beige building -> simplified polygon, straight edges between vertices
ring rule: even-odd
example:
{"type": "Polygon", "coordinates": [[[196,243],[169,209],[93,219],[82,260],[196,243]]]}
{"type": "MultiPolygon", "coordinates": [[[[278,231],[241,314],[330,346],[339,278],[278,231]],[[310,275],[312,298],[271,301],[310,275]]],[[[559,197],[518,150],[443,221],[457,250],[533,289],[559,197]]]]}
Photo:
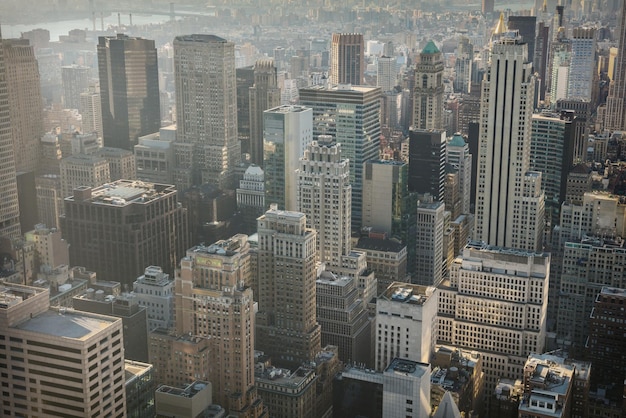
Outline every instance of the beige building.
{"type": "Polygon", "coordinates": [[[376,299],[376,335],[375,362],[376,370],[383,371],[391,363],[394,358],[406,359],[418,362],[429,363],[431,352],[434,351],[437,334],[437,297],[436,288],[398,282],[394,282],[376,299]]]}
{"type": "Polygon", "coordinates": [[[211,348],[211,359],[209,369],[209,379],[213,387],[214,400],[233,414],[243,417],[260,417],[263,412],[263,404],[257,396],[254,381],[254,320],[255,310],[252,290],[248,285],[250,270],[249,244],[245,235],[236,235],[230,239],[219,241],[209,246],[199,245],[188,250],[177,271],[174,287],[176,331],[180,335],[191,334],[209,340],[211,348]]]}
{"type": "Polygon", "coordinates": [[[0,340],[0,367],[7,372],[2,376],[3,388],[3,416],[57,416],[68,417],[103,416],[126,417],[125,374],[122,328],[122,320],[106,316],[86,313],[64,308],[49,309],[49,291],[21,285],[0,284],[0,340]]]}
{"type": "Polygon", "coordinates": [[[259,293],[256,331],[257,335],[256,348],[267,353],[278,366],[298,367],[302,362],[311,361],[321,348],[321,328],[316,319],[316,281],[317,277],[316,256],[316,231],[306,227],[306,216],[302,213],[277,210],[276,205],[272,205],[268,211],[258,219],[259,246],[257,251],[259,263],[257,268],[259,293]]]}
{"type": "Polygon", "coordinates": [[[119,179],[133,180],[137,178],[136,162],[134,152],[118,148],[102,147],[95,152],[95,154],[105,159],[109,164],[110,177],[111,181],[121,180],[119,179]]]}
{"type": "Polygon", "coordinates": [[[73,195],[74,189],[81,186],[94,187],[100,186],[111,181],[110,168],[108,161],[105,158],[94,155],[78,154],[62,159],[60,164],[61,186],[61,191],[63,198],[73,195]]]}
{"type": "Polygon", "coordinates": [[[179,418],[194,418],[204,416],[219,418],[225,416],[225,411],[220,406],[212,404],[212,387],[209,381],[196,380],[191,383],[182,387],[174,387],[166,385],[160,386],[155,392],[156,417],[179,418]]]}
{"type": "Polygon", "coordinates": [[[331,40],[330,59],[330,70],[329,79],[330,83],[336,85],[340,84],[363,85],[364,81],[365,63],[365,56],[364,51],[365,47],[363,34],[353,33],[334,33],[331,40]]]}
{"type": "Polygon", "coordinates": [[[174,162],[174,156],[173,143],[176,138],[176,125],[171,125],[167,127],[161,128],[159,132],[140,137],[138,144],[134,146],[135,159],[137,174],[137,178],[141,180],[166,184],[172,184],[173,180],[174,162]]]}
{"type": "Polygon", "coordinates": [[[392,282],[397,281],[405,281],[407,278],[407,251],[406,246],[395,240],[361,237],[354,248],[354,250],[366,253],[367,264],[368,268],[375,273],[377,281],[377,288],[376,295],[378,295],[387,289],[392,282]]]}
{"type": "Polygon", "coordinates": [[[25,240],[35,243],[36,261],[37,266],[46,265],[53,268],[62,265],[69,265],[69,247],[66,241],[62,239],[61,231],[55,228],[47,228],[46,225],[38,224],[33,231],[25,233],[25,240]]]}
{"type": "Polygon", "coordinates": [[[550,272],[550,254],[527,252],[520,250],[488,246],[483,243],[472,242],[464,248],[462,256],[456,258],[451,266],[449,280],[444,280],[438,288],[438,342],[476,351],[482,356],[486,380],[486,392],[491,394],[499,377],[514,379],[521,375],[524,362],[529,354],[543,351],[545,342],[548,287],[550,272]]]}

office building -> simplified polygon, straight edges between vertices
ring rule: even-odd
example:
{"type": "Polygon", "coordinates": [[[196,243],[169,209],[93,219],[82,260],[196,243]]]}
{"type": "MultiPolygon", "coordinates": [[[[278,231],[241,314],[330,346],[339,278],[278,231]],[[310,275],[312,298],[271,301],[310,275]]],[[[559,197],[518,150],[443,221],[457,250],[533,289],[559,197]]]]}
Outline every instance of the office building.
{"type": "Polygon", "coordinates": [[[342,155],[342,145],[334,142],[332,137],[327,135],[320,135],[317,140],[307,146],[300,160],[299,168],[296,172],[297,180],[297,210],[305,214],[307,221],[307,226],[317,231],[317,259],[330,270],[341,266],[341,259],[351,251],[351,187],[349,181],[349,162],[342,155]]]}
{"type": "Polygon", "coordinates": [[[249,128],[250,132],[249,143],[249,147],[250,159],[252,163],[263,167],[264,145],[264,111],[275,108],[281,105],[281,94],[278,84],[277,69],[272,59],[260,59],[255,63],[254,70],[254,85],[249,88],[249,128]]]}
{"type": "Polygon", "coordinates": [[[38,271],[40,266],[46,265],[53,268],[62,265],[69,265],[69,247],[66,241],[62,239],[61,231],[55,228],[49,228],[44,224],[37,224],[35,229],[24,234],[25,240],[29,242],[33,242],[36,255],[36,267],[38,271]]]}
{"type": "Polygon", "coordinates": [[[355,251],[366,253],[367,267],[374,273],[377,280],[377,288],[375,294],[379,296],[393,282],[399,280],[405,281],[407,278],[407,247],[396,240],[368,237],[360,237],[354,248],[355,251]]]}
{"type": "Polygon", "coordinates": [[[398,72],[397,70],[396,57],[382,56],[377,59],[377,86],[381,88],[382,92],[388,92],[392,90],[398,84],[397,79],[398,72]]]}
{"type": "Polygon", "coordinates": [[[212,391],[212,386],[211,382],[203,380],[195,380],[180,387],[167,385],[162,385],[158,387],[155,393],[155,406],[156,416],[164,416],[178,418],[198,417],[199,416],[221,417],[225,416],[225,411],[218,406],[213,404],[212,391]]]}
{"type": "Polygon", "coordinates": [[[531,146],[531,169],[542,173],[542,186],[545,198],[545,207],[546,225],[550,227],[559,223],[561,204],[565,201],[567,185],[567,177],[572,165],[574,142],[572,121],[558,114],[543,113],[532,115],[531,146]]]}
{"type": "Polygon", "coordinates": [[[60,176],[55,174],[47,174],[42,176],[38,176],[35,180],[36,184],[36,190],[37,208],[40,222],[52,228],[59,228],[58,218],[63,212],[63,200],[61,182],[60,176]]]}
{"type": "Polygon", "coordinates": [[[535,90],[535,81],[532,71],[532,66],[527,57],[527,45],[521,42],[515,32],[505,32],[501,34],[494,34],[488,76],[482,81],[480,143],[478,157],[478,175],[477,180],[475,237],[492,245],[539,251],[542,247],[544,216],[544,198],[541,188],[542,174],[530,170],[531,124],[535,90]],[[510,160],[517,162],[509,165],[510,160]]]}
{"type": "Polygon", "coordinates": [[[103,138],[102,115],[102,106],[100,90],[100,86],[97,82],[93,84],[90,84],[87,90],[82,92],[79,96],[82,121],[82,131],[85,133],[89,133],[96,132],[98,138],[103,138]]]}
{"type": "Polygon", "coordinates": [[[236,68],[236,80],[237,102],[237,114],[238,136],[241,143],[241,152],[250,154],[250,94],[249,90],[254,84],[254,65],[244,67],[236,68]]]}
{"type": "Polygon", "coordinates": [[[462,256],[456,258],[450,268],[449,280],[444,280],[438,289],[438,308],[437,341],[446,344],[453,344],[461,348],[470,349],[480,354],[483,360],[486,393],[491,393],[500,377],[512,379],[522,375],[523,366],[529,354],[543,352],[546,332],[547,296],[550,271],[550,254],[539,253],[489,246],[482,243],[471,242],[464,248],[462,256]]]}
{"type": "Polygon", "coordinates": [[[5,371],[1,380],[3,384],[3,416],[30,416],[42,414],[46,416],[81,417],[88,415],[108,415],[125,418],[126,412],[124,355],[121,319],[62,308],[50,309],[49,291],[32,287],[5,283],[0,286],[0,324],[2,343],[0,350],[0,363],[5,371]]]}
{"type": "Polygon", "coordinates": [[[518,31],[522,41],[528,45],[528,57],[534,57],[535,46],[536,42],[536,32],[537,16],[516,16],[510,15],[508,18],[508,22],[507,26],[510,31],[518,31]]]}
{"type": "Polygon", "coordinates": [[[409,283],[394,282],[376,299],[376,329],[375,366],[376,370],[383,371],[395,357],[414,361],[428,362],[434,349],[437,336],[436,329],[437,296],[436,288],[409,284],[409,283]]]}
{"type": "Polygon", "coordinates": [[[481,10],[484,15],[486,15],[494,12],[494,6],[495,0],[482,0],[481,5],[481,10]]]}
{"type": "Polygon", "coordinates": [[[456,53],[455,68],[455,76],[453,84],[454,90],[456,92],[470,94],[473,69],[474,65],[474,46],[467,37],[463,36],[459,40],[456,53]]]}
{"type": "Polygon", "coordinates": [[[72,264],[81,264],[91,270],[96,271],[101,279],[119,281],[129,289],[136,278],[143,273],[146,266],[155,265],[161,266],[165,272],[173,272],[188,243],[187,210],[178,204],[176,190],[174,186],[126,180],[120,180],[100,187],[80,187],[74,190],[73,196],[65,198],[65,212],[60,221],[64,239],[70,244],[70,260],[72,264]]]}
{"type": "Polygon", "coordinates": [[[263,163],[265,179],[265,200],[266,204],[276,203],[280,209],[292,211],[297,210],[297,178],[296,171],[299,166],[299,160],[306,148],[313,138],[313,110],[305,106],[289,106],[285,105],[263,111],[263,148],[263,163]]]}
{"type": "Polygon", "coordinates": [[[567,99],[577,99],[591,102],[594,89],[594,83],[598,83],[598,75],[596,69],[596,28],[587,28],[579,27],[573,29],[571,40],[571,54],[568,78],[567,99]]]}
{"type": "Polygon", "coordinates": [[[11,116],[9,102],[9,92],[7,82],[7,73],[5,59],[4,48],[0,48],[0,158],[4,163],[0,165],[0,193],[3,197],[4,206],[0,211],[0,236],[8,236],[12,238],[17,238],[21,235],[19,205],[16,174],[15,156],[12,131],[11,126],[11,116]]]}
{"type": "Polygon", "coordinates": [[[323,346],[330,345],[338,347],[338,356],[341,361],[372,365],[372,357],[373,323],[368,316],[368,312],[360,296],[356,279],[347,276],[339,277],[325,270],[316,281],[316,303],[317,321],[321,328],[321,342],[323,346]]]}
{"type": "Polygon", "coordinates": [[[431,369],[428,363],[412,361],[405,358],[394,358],[385,369],[383,373],[383,412],[382,416],[393,418],[411,417],[412,418],[428,418],[431,412],[430,395],[430,381],[431,369]]]}
{"type": "Polygon", "coordinates": [[[413,267],[411,281],[414,283],[427,286],[437,286],[443,278],[446,265],[445,262],[447,252],[444,249],[444,239],[446,211],[444,203],[440,201],[419,200],[417,208],[417,213],[415,245],[415,266],[413,267]]]}
{"type": "Polygon", "coordinates": [[[419,61],[416,65],[412,124],[413,129],[432,130],[439,130],[444,129],[443,120],[443,111],[444,107],[443,98],[444,89],[443,82],[443,77],[444,65],[441,53],[432,40],[429,41],[420,54],[419,61]]]}
{"type": "Polygon", "coordinates": [[[172,184],[175,165],[174,145],[173,144],[176,139],[176,129],[175,124],[159,129],[159,132],[144,136],[138,139],[138,144],[134,146],[134,151],[137,179],[143,181],[166,184],[172,184]]]}
{"type": "Polygon", "coordinates": [[[81,104],[81,93],[82,93],[89,89],[91,78],[91,67],[73,64],[71,65],[61,67],[61,72],[63,91],[63,104],[65,108],[74,109],[78,109],[82,114],[83,110],[81,104]]]}
{"type": "Polygon", "coordinates": [[[234,169],[241,159],[241,149],[237,134],[237,99],[235,65],[235,47],[233,43],[214,35],[193,35],[177,36],[174,40],[174,61],[176,81],[177,141],[175,149],[177,169],[174,182],[180,190],[185,190],[191,186],[208,183],[223,189],[234,188],[234,169]],[[190,100],[191,96],[197,99],[190,100]]]}
{"type": "Polygon", "coordinates": [[[169,278],[169,274],[163,272],[160,266],[150,266],[145,269],[144,274],[138,277],[133,284],[133,291],[139,306],[146,309],[148,327],[148,331],[159,329],[168,330],[174,327],[174,281],[169,278]]]}
{"type": "Polygon", "coordinates": [[[332,85],[347,84],[357,86],[364,84],[365,59],[364,52],[364,39],[362,34],[352,33],[334,33],[331,40],[330,55],[330,69],[329,80],[332,85]]]}
{"type": "Polygon", "coordinates": [[[626,43],[626,5],[622,5],[618,37],[618,45],[620,46],[615,63],[614,75],[611,79],[608,96],[606,102],[606,110],[604,123],[604,127],[609,130],[626,130],[626,107],[625,103],[626,97],[626,51],[623,47],[626,43]]]}
{"type": "Polygon", "coordinates": [[[256,219],[264,213],[266,209],[265,198],[265,180],[264,171],[258,166],[251,164],[246,170],[243,176],[236,191],[237,205],[237,210],[243,214],[244,232],[251,234],[256,232],[257,223],[256,219]]]}
{"type": "Polygon", "coordinates": [[[313,108],[313,138],[323,135],[331,135],[342,147],[342,156],[350,162],[350,182],[352,186],[352,230],[359,230],[362,214],[362,195],[363,163],[370,160],[379,159],[380,135],[380,104],[381,92],[380,88],[347,86],[326,87],[320,86],[300,89],[300,104],[313,108]]]}
{"type": "Polygon", "coordinates": [[[256,318],[256,347],[270,356],[277,365],[297,366],[314,358],[321,348],[321,329],[316,319],[316,281],[317,277],[316,258],[316,232],[306,227],[306,217],[303,213],[282,211],[272,204],[267,212],[258,219],[259,246],[257,251],[260,262],[257,268],[259,293],[258,298],[258,312],[256,318]],[[290,289],[285,292],[280,289],[290,289]]]}
{"type": "Polygon", "coordinates": [[[97,48],[103,133],[104,146],[132,150],[139,137],[158,131],[160,124],[160,98],[158,80],[158,70],[157,53],[154,41],[120,34],[114,36],[99,36],[97,48]]]}
{"type": "Polygon", "coordinates": [[[409,191],[420,194],[430,194],[435,201],[443,201],[444,195],[445,175],[446,153],[446,131],[411,129],[409,133],[409,191]]]}
{"type": "Polygon", "coordinates": [[[137,176],[135,156],[132,150],[131,151],[118,148],[104,147],[97,149],[94,154],[106,160],[109,165],[110,181],[114,181],[122,179],[131,180],[135,180],[137,176]]]}
{"type": "Polygon", "coordinates": [[[469,147],[465,140],[459,133],[457,133],[446,143],[446,163],[452,165],[458,172],[459,180],[460,208],[461,214],[470,214],[470,206],[472,179],[472,172],[473,156],[470,154],[469,147]]]}
{"type": "Polygon", "coordinates": [[[246,235],[235,235],[230,239],[217,242],[209,246],[196,246],[189,249],[181,260],[180,269],[176,271],[175,286],[175,311],[176,333],[180,335],[188,334],[208,339],[211,347],[211,358],[214,363],[209,370],[209,379],[213,387],[213,397],[216,403],[221,405],[231,413],[246,417],[260,417],[263,411],[263,404],[257,396],[254,381],[255,310],[252,289],[248,286],[250,270],[249,246],[246,235]]]}
{"type": "MultiPolygon", "coordinates": [[[[124,355],[126,359],[144,362],[148,362],[148,340],[147,317],[146,308],[139,305],[136,295],[129,293],[119,293],[119,289],[115,294],[107,292],[105,286],[105,289],[88,288],[84,293],[73,297],[72,302],[73,308],[79,311],[87,312],[121,318],[123,327],[124,355]]],[[[99,283],[95,281],[92,285],[97,288],[99,283]]],[[[118,282],[110,282],[115,283],[119,286],[118,282]]]]}
{"type": "MultiPolygon", "coordinates": [[[[362,224],[363,228],[370,228],[377,233],[384,232],[391,239],[399,240],[406,247],[409,270],[413,271],[415,264],[415,240],[417,232],[416,222],[417,194],[409,192],[408,185],[409,166],[405,163],[389,160],[373,160],[364,163],[363,196],[362,224]]],[[[397,277],[398,280],[403,280],[403,277],[397,277]]]]}
{"type": "Polygon", "coordinates": [[[60,164],[61,192],[63,198],[71,196],[76,188],[81,186],[92,187],[97,187],[102,185],[111,181],[110,168],[108,161],[105,158],[94,155],[84,154],[77,154],[63,159],[60,164]]]}
{"type": "Polygon", "coordinates": [[[125,374],[126,380],[125,384],[126,398],[126,409],[128,417],[147,418],[153,417],[155,413],[155,398],[156,382],[154,379],[153,366],[149,364],[130,360],[125,360],[125,374]]]}
{"type": "MultiPolygon", "coordinates": [[[[37,171],[41,150],[40,140],[44,133],[42,98],[38,65],[33,48],[26,39],[5,39],[1,40],[4,56],[5,74],[7,85],[10,121],[13,139],[15,168],[18,173],[37,171]]],[[[28,202],[32,205],[35,202],[28,202]]]]}

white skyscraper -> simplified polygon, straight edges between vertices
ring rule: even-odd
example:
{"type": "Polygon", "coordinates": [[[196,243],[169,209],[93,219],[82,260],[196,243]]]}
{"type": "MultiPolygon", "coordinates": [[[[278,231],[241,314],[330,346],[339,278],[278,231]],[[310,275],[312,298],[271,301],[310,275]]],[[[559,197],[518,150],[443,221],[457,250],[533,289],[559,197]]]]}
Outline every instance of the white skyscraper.
{"type": "Polygon", "coordinates": [[[580,99],[590,101],[591,99],[593,85],[597,78],[594,74],[595,65],[596,43],[596,28],[574,28],[571,41],[571,53],[567,93],[567,97],[571,99],[580,99]]]}
{"type": "Polygon", "coordinates": [[[479,142],[475,238],[493,245],[538,251],[542,246],[544,198],[541,188],[541,172],[530,172],[531,121],[535,88],[535,79],[532,72],[532,64],[527,57],[527,45],[521,42],[516,32],[504,32],[493,42],[488,72],[482,82],[481,111],[481,124],[479,142]]]}
{"type": "Polygon", "coordinates": [[[382,56],[378,58],[377,65],[377,86],[380,87],[383,92],[387,92],[393,89],[397,84],[397,72],[396,61],[395,57],[382,56]]]}
{"type": "Polygon", "coordinates": [[[277,203],[280,210],[295,211],[297,207],[297,182],[296,171],[299,166],[299,160],[308,144],[312,141],[313,131],[312,109],[304,106],[280,106],[263,112],[264,121],[263,126],[264,149],[265,191],[265,201],[267,205],[277,203]]]}

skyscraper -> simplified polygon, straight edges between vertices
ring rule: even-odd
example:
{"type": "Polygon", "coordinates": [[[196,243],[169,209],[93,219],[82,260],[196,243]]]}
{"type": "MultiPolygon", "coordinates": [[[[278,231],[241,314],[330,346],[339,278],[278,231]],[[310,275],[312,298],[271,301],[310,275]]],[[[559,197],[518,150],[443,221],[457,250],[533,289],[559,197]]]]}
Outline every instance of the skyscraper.
{"type": "Polygon", "coordinates": [[[160,265],[165,272],[173,272],[178,261],[188,246],[187,211],[178,205],[177,194],[174,186],[125,180],[121,180],[97,188],[83,187],[74,190],[73,196],[65,199],[65,215],[60,219],[64,238],[70,243],[70,260],[74,265],[81,264],[91,270],[95,271],[102,280],[116,280],[129,287],[148,265],[160,265]]]}
{"type": "Polygon", "coordinates": [[[567,98],[572,99],[581,99],[587,101],[591,101],[594,88],[594,83],[597,83],[598,76],[595,67],[596,62],[595,58],[596,52],[596,28],[589,28],[579,27],[573,29],[571,41],[571,53],[568,82],[567,98]]]}
{"type": "Polygon", "coordinates": [[[470,93],[470,89],[474,63],[474,46],[470,42],[468,37],[461,37],[457,47],[457,56],[455,62],[455,77],[453,85],[455,92],[470,93]]]}
{"type": "Polygon", "coordinates": [[[473,160],[469,150],[469,146],[461,135],[457,133],[452,138],[446,145],[446,162],[452,165],[458,170],[459,176],[459,192],[461,196],[461,214],[470,214],[471,181],[473,160]]]}
{"type": "Polygon", "coordinates": [[[88,89],[80,94],[80,106],[81,112],[83,133],[89,133],[96,132],[98,138],[103,138],[102,115],[102,106],[101,101],[100,88],[98,83],[94,83],[88,87],[88,89]]]}
{"type": "Polygon", "coordinates": [[[91,78],[91,68],[89,67],[73,64],[74,65],[64,66],[61,69],[62,82],[63,88],[63,103],[65,108],[74,109],[78,109],[82,112],[80,97],[81,93],[88,89],[91,78]]]}
{"type": "Polygon", "coordinates": [[[343,157],[348,159],[350,163],[350,182],[352,186],[352,229],[359,229],[361,220],[362,194],[363,162],[379,158],[380,134],[380,102],[381,92],[380,88],[336,86],[328,87],[319,86],[300,89],[300,104],[313,108],[313,138],[325,134],[333,136],[337,143],[341,144],[343,157]]]}
{"type": "Polygon", "coordinates": [[[443,74],[444,66],[441,52],[436,46],[433,41],[429,41],[422,51],[415,72],[415,80],[413,122],[412,124],[414,129],[421,129],[430,130],[435,129],[439,130],[443,129],[443,74]]]}
{"type": "Polygon", "coordinates": [[[300,161],[300,166],[297,172],[298,210],[307,216],[307,225],[317,231],[317,238],[318,260],[330,267],[337,267],[341,265],[341,257],[348,254],[351,249],[351,187],[349,181],[349,162],[342,157],[341,144],[334,143],[331,136],[320,135],[317,140],[308,145],[300,161]]]}
{"type": "Polygon", "coordinates": [[[11,119],[9,101],[9,94],[7,82],[7,73],[4,52],[4,48],[0,48],[0,162],[0,193],[3,202],[0,208],[0,236],[6,236],[14,238],[19,237],[21,233],[20,222],[20,217],[17,188],[15,157],[14,147],[11,126],[11,119]]]}
{"type": "Polygon", "coordinates": [[[397,84],[398,86],[397,77],[398,72],[396,65],[396,58],[394,57],[382,56],[378,58],[377,65],[377,86],[381,88],[383,92],[387,92],[392,90],[397,84]]]}
{"type": "Polygon", "coordinates": [[[258,283],[259,290],[256,335],[257,333],[256,348],[263,351],[272,358],[275,363],[282,367],[298,366],[303,362],[312,360],[321,348],[321,329],[316,319],[316,280],[317,276],[316,259],[316,231],[306,227],[306,217],[303,213],[277,210],[276,205],[270,205],[270,209],[258,219],[259,248],[258,283]]]}
{"type": "Polygon", "coordinates": [[[240,159],[241,148],[237,135],[237,102],[234,43],[214,35],[192,34],[174,38],[174,60],[176,84],[177,136],[176,154],[177,168],[174,182],[183,190],[193,185],[209,183],[224,189],[234,187],[234,168],[240,159]]]}
{"type": "Polygon", "coordinates": [[[196,246],[188,250],[177,271],[175,282],[175,291],[176,331],[180,334],[187,334],[209,339],[211,344],[211,356],[214,361],[209,373],[214,395],[213,399],[232,413],[242,417],[253,418],[261,416],[263,405],[257,396],[254,381],[254,353],[255,337],[254,316],[255,312],[252,290],[248,285],[250,281],[250,267],[249,244],[245,235],[237,235],[229,239],[219,241],[209,246],[196,246]]]}
{"type": "Polygon", "coordinates": [[[295,211],[297,207],[297,182],[296,171],[299,166],[299,160],[308,144],[312,141],[312,109],[302,106],[290,106],[286,105],[263,111],[264,122],[263,126],[265,181],[265,204],[276,203],[281,210],[295,211]]]}
{"type": "Polygon", "coordinates": [[[614,77],[611,81],[606,107],[605,128],[611,130],[626,130],[626,107],[624,102],[626,99],[626,3],[623,3],[619,28],[619,48],[614,71],[614,77]]]}
{"type": "Polygon", "coordinates": [[[542,248],[544,199],[541,189],[541,173],[530,171],[530,154],[531,120],[535,87],[535,80],[532,74],[532,65],[527,58],[527,45],[522,43],[515,32],[503,32],[493,41],[488,76],[483,79],[481,102],[481,128],[479,142],[475,237],[492,245],[502,246],[536,251],[542,248]]]}
{"type": "Polygon", "coordinates": [[[254,70],[254,85],[249,88],[250,146],[250,152],[251,162],[263,167],[263,111],[275,108],[281,104],[281,94],[277,79],[277,69],[272,59],[260,59],[255,63],[254,70]]]}
{"type": "Polygon", "coordinates": [[[361,85],[364,83],[365,60],[364,57],[364,39],[362,34],[350,33],[333,33],[331,42],[330,63],[331,65],[329,77],[330,83],[334,85],[342,84],[361,85]]]}
{"type": "Polygon", "coordinates": [[[44,133],[43,122],[43,111],[38,64],[35,56],[33,47],[29,45],[28,40],[18,39],[2,40],[2,46],[4,50],[4,60],[8,93],[10,121],[13,139],[15,166],[17,173],[34,172],[38,167],[41,151],[40,140],[44,133]]]}
{"type": "Polygon", "coordinates": [[[409,133],[409,191],[421,194],[429,193],[436,201],[443,201],[444,195],[445,175],[446,153],[446,135],[445,131],[437,130],[411,129],[409,133]]]}
{"type": "Polygon", "coordinates": [[[141,38],[127,36],[122,33],[115,36],[100,36],[97,48],[101,98],[101,103],[104,145],[129,150],[138,143],[138,137],[157,132],[160,127],[160,97],[159,93],[157,53],[154,41],[141,38]]]}

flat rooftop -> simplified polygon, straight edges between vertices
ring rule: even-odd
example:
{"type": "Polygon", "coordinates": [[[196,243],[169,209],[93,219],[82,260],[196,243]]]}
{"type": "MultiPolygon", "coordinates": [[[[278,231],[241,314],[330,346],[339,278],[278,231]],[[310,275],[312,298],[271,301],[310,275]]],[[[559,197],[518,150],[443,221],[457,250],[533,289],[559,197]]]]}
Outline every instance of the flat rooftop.
{"type": "Polygon", "coordinates": [[[89,314],[82,312],[69,309],[60,308],[59,310],[49,310],[18,325],[15,328],[28,331],[65,338],[77,340],[85,340],[110,326],[117,321],[121,321],[121,319],[101,315],[89,314]]]}
{"type": "MultiPolygon", "coordinates": [[[[136,180],[123,180],[123,179],[91,189],[91,196],[85,200],[95,204],[114,206],[126,206],[132,204],[145,204],[171,193],[176,193],[175,187],[171,185],[153,183],[136,180]]],[[[70,196],[65,200],[77,201],[78,196],[70,196]]]]}
{"type": "Polygon", "coordinates": [[[433,293],[434,288],[420,285],[400,282],[393,282],[379,297],[379,299],[400,303],[406,303],[416,305],[423,305],[433,293]]]}
{"type": "Polygon", "coordinates": [[[412,376],[417,378],[421,378],[425,373],[430,373],[430,365],[426,363],[422,363],[409,360],[406,359],[394,358],[389,365],[385,370],[385,373],[389,373],[400,374],[408,376],[412,376]]]}

